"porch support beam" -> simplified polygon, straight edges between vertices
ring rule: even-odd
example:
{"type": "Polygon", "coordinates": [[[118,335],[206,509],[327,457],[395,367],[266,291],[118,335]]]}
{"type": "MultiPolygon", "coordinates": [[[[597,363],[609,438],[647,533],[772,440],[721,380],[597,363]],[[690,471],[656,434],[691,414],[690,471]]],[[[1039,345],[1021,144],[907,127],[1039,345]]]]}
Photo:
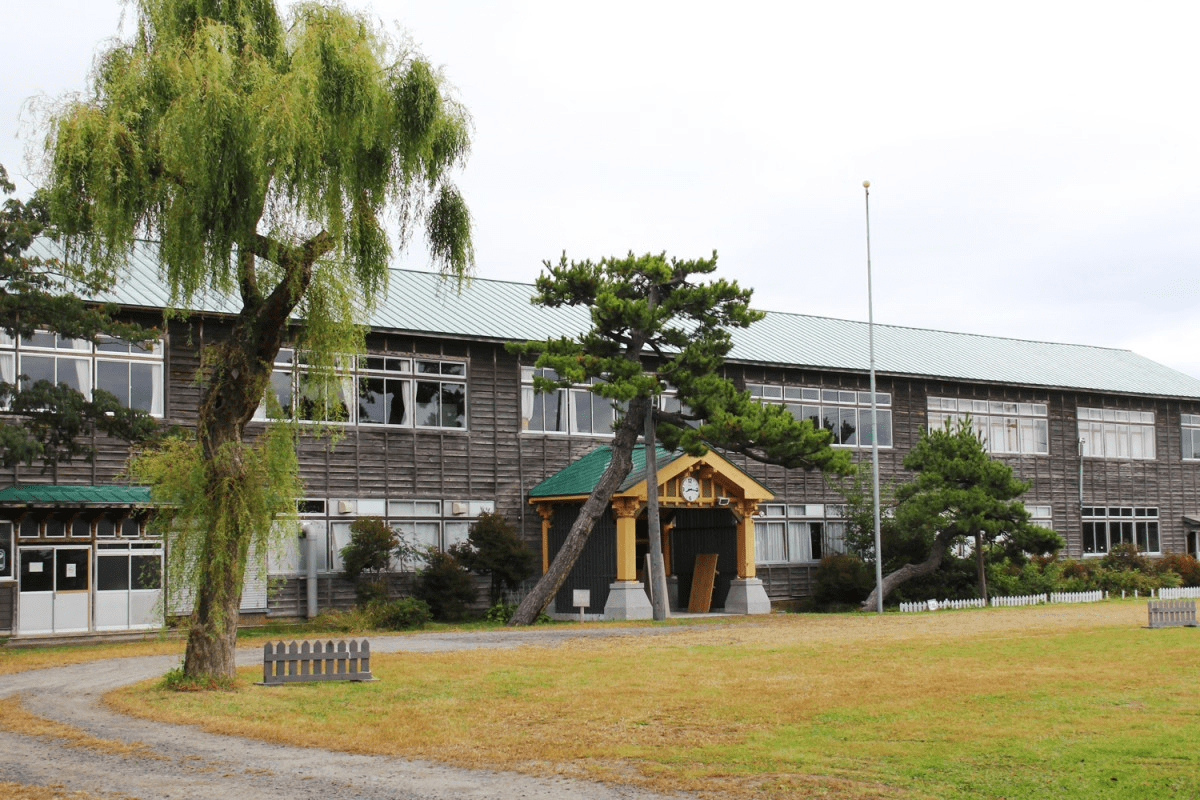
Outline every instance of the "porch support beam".
{"type": "Polygon", "coordinates": [[[616,517],[616,551],[617,581],[637,581],[636,546],[636,520],[641,504],[636,498],[614,498],[613,507],[616,517]]]}

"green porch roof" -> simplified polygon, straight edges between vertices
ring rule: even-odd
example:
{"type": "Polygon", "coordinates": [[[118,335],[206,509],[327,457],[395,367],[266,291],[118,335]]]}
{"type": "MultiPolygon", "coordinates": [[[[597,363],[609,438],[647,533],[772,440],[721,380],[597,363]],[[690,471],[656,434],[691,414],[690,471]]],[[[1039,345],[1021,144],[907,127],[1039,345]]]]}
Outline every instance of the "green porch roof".
{"type": "MultiPolygon", "coordinates": [[[[602,446],[572,463],[562,470],[533,487],[529,492],[529,497],[559,497],[591,494],[611,461],[612,447],[602,446]]],[[[623,491],[645,479],[646,458],[645,445],[636,445],[632,453],[632,469],[617,491],[623,491]]],[[[656,451],[659,469],[684,455],[683,451],[670,451],[658,445],[656,451]]]]}
{"type": "Polygon", "coordinates": [[[146,504],[151,501],[149,487],[112,485],[106,486],[69,485],[20,485],[0,489],[0,504],[11,505],[90,505],[125,506],[146,504]]]}

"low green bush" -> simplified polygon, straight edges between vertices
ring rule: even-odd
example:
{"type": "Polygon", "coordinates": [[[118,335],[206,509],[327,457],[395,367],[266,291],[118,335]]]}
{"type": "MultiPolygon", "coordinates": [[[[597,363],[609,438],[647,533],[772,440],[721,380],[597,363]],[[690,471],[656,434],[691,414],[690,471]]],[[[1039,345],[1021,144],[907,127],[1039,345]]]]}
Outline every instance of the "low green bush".
{"type": "Polygon", "coordinates": [[[375,627],[386,630],[408,630],[418,628],[423,628],[426,623],[432,619],[432,613],[428,603],[418,598],[408,597],[389,602],[375,604],[371,609],[375,627]]]}
{"type": "MultiPolygon", "coordinates": [[[[486,622],[498,624],[507,624],[511,619],[518,607],[517,603],[505,603],[501,601],[494,604],[485,611],[484,618],[486,622]]],[[[538,614],[537,618],[534,620],[534,624],[539,624],[551,622],[551,618],[543,612],[538,614]]]]}

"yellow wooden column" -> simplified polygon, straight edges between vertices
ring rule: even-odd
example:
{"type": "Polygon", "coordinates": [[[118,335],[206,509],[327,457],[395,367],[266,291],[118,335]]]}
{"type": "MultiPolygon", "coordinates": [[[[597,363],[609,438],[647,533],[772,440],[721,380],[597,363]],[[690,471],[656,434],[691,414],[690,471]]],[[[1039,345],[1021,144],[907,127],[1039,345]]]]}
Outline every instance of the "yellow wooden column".
{"type": "Polygon", "coordinates": [[[756,568],[755,535],[753,517],[758,511],[758,502],[746,500],[738,503],[739,512],[736,537],[737,541],[737,562],[738,578],[745,579],[754,578],[756,574],[756,568]]]}
{"type": "Polygon", "coordinates": [[[542,561],[542,570],[544,575],[548,570],[549,564],[549,532],[554,511],[554,506],[548,503],[542,503],[537,506],[538,513],[541,517],[542,561]]]}
{"type": "Polygon", "coordinates": [[[640,502],[634,498],[618,498],[613,500],[613,508],[616,515],[616,537],[617,581],[637,581],[636,562],[636,521],[640,508],[640,502]]]}

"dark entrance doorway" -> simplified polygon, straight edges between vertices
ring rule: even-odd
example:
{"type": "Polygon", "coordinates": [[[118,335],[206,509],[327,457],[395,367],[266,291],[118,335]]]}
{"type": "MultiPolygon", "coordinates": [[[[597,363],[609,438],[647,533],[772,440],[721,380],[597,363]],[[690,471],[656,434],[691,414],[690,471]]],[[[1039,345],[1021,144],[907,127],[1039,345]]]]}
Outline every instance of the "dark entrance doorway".
{"type": "Polygon", "coordinates": [[[675,516],[675,523],[670,535],[673,572],[678,577],[679,603],[685,609],[691,590],[696,555],[711,553],[718,554],[717,573],[713,594],[713,608],[723,608],[732,580],[737,577],[737,539],[736,520],[729,509],[680,509],[675,516]]]}

